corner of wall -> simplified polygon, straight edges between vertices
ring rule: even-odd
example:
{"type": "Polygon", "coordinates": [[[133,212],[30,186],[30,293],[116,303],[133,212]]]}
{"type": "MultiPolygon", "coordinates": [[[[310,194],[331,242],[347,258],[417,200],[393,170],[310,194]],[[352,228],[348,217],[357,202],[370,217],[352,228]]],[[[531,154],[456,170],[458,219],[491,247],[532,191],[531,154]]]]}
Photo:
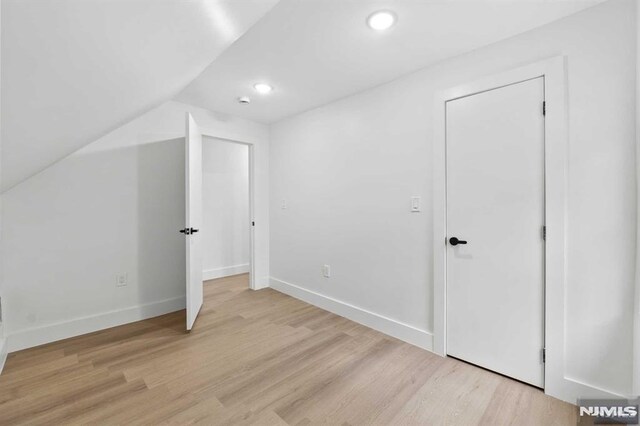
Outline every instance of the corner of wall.
{"type": "Polygon", "coordinates": [[[633,345],[633,364],[632,393],[635,395],[640,395],[640,4],[635,3],[636,11],[636,112],[635,116],[636,120],[636,171],[637,175],[636,182],[636,225],[637,229],[636,246],[635,308],[634,312],[633,345]]]}
{"type": "Polygon", "coordinates": [[[250,272],[250,266],[247,262],[247,264],[234,265],[220,268],[212,269],[208,269],[203,271],[203,281],[206,281],[226,277],[250,272]]]}
{"type": "Polygon", "coordinates": [[[3,332],[3,328],[1,324],[0,325],[0,373],[1,375],[8,353],[8,347],[7,340],[4,336],[3,332]]]}
{"type": "Polygon", "coordinates": [[[271,287],[269,277],[256,277],[254,290],[260,290],[262,289],[271,287]]]}

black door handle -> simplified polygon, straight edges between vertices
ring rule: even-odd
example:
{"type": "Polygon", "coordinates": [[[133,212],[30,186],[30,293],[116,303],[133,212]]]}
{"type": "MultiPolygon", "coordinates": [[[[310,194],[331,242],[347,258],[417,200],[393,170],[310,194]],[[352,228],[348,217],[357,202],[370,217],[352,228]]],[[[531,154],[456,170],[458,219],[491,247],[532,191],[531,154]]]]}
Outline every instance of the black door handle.
{"type": "Polygon", "coordinates": [[[199,229],[190,228],[187,228],[179,230],[180,233],[184,233],[186,235],[190,235],[199,232],[199,229]]]}
{"type": "Polygon", "coordinates": [[[459,238],[453,237],[449,239],[449,243],[453,246],[455,246],[459,244],[467,244],[467,241],[463,240],[461,240],[457,239],[459,238]]]}

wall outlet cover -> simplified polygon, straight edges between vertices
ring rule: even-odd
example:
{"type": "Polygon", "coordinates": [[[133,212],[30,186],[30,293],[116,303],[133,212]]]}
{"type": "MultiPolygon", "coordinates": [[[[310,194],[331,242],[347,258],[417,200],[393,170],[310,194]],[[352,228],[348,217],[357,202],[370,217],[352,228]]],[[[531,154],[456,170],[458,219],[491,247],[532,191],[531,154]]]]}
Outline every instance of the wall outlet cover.
{"type": "Polygon", "coordinates": [[[116,275],[116,286],[119,287],[127,286],[128,282],[128,274],[126,273],[120,273],[116,275]]]}

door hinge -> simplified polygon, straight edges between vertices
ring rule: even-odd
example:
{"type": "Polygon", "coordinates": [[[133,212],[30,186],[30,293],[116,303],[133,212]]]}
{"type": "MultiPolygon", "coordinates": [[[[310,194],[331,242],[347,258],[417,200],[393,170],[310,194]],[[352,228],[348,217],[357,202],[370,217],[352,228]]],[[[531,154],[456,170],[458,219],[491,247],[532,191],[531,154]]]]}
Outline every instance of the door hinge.
{"type": "Polygon", "coordinates": [[[543,116],[546,116],[546,101],[543,101],[542,109],[543,113],[543,116]]]}
{"type": "Polygon", "coordinates": [[[546,348],[542,348],[542,362],[545,363],[546,363],[546,348]]]}
{"type": "Polygon", "coordinates": [[[547,241],[546,240],[546,226],[542,226],[542,236],[543,240],[547,241]]]}
{"type": "Polygon", "coordinates": [[[252,226],[255,226],[255,221],[252,221],[252,226]]]}

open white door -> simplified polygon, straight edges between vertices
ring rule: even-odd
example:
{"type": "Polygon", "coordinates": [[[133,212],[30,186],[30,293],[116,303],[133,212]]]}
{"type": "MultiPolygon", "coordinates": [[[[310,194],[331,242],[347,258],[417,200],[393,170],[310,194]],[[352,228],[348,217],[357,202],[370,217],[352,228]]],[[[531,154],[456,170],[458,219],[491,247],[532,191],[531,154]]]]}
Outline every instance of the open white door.
{"type": "Polygon", "coordinates": [[[186,150],[185,160],[186,178],[186,228],[180,231],[185,234],[186,248],[186,330],[191,330],[203,303],[203,290],[202,267],[203,257],[201,237],[198,233],[202,222],[202,137],[196,123],[191,115],[186,113],[186,138],[185,142],[186,150]]]}

